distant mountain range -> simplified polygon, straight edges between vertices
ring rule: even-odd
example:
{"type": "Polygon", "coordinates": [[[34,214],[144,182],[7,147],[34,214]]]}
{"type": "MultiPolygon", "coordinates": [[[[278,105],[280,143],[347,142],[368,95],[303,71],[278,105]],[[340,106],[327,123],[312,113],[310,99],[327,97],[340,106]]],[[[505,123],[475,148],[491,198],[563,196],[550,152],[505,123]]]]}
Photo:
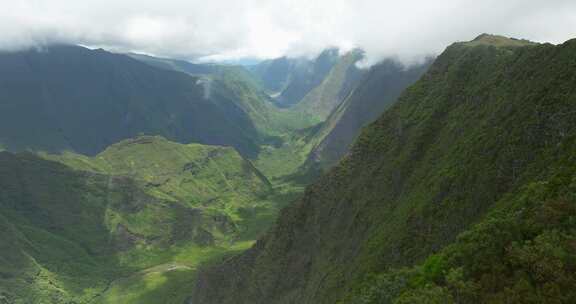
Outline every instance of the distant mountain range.
{"type": "Polygon", "coordinates": [[[37,50],[0,53],[0,145],[11,151],[32,150],[58,151],[69,150],[93,156],[115,142],[141,134],[161,135],[176,141],[185,143],[192,142],[233,146],[246,156],[257,155],[259,135],[248,113],[235,101],[206,91],[212,89],[200,78],[183,73],[156,68],[124,55],[114,54],[101,50],[92,50],[76,46],[59,45],[37,50]]]}

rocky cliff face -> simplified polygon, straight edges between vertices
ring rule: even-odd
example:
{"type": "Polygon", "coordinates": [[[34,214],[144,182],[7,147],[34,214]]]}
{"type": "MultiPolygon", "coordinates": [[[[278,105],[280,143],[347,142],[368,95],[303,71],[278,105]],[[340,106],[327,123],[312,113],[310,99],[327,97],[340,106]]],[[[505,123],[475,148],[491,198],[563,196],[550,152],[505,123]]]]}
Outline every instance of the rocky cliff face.
{"type": "MultiPolygon", "coordinates": [[[[250,69],[254,76],[259,80],[263,87],[271,93],[274,97],[278,106],[286,108],[295,106],[304,100],[306,96],[321,87],[326,80],[331,75],[338,77],[344,77],[348,66],[356,61],[354,58],[357,55],[347,54],[340,54],[339,49],[326,49],[313,59],[303,58],[288,58],[284,57],[276,59],[264,61],[250,69]],[[332,73],[335,68],[340,71],[332,73]]],[[[342,88],[337,86],[334,90],[338,91],[342,88]]],[[[337,85],[337,82],[332,81],[330,82],[337,85]]]]}
{"type": "Polygon", "coordinates": [[[335,108],[339,106],[343,100],[347,98],[352,90],[359,84],[360,80],[366,71],[360,69],[355,65],[363,58],[363,52],[360,50],[353,50],[339,56],[336,62],[322,81],[305,95],[295,108],[297,111],[318,117],[321,120],[325,120],[335,108]]]}
{"type": "MultiPolygon", "coordinates": [[[[389,303],[406,284],[425,284],[437,278],[433,273],[439,266],[429,263],[423,276],[404,284],[400,277],[385,277],[390,283],[379,301],[359,296],[349,298],[357,284],[369,279],[371,275],[402,267],[413,267],[455,241],[458,235],[485,220],[486,215],[510,203],[509,198],[519,194],[518,189],[552,176],[555,168],[576,168],[574,158],[569,156],[576,132],[576,114],[573,110],[576,98],[576,40],[559,46],[536,45],[523,41],[491,36],[482,36],[471,42],[453,44],[441,55],[418,82],[403,93],[398,102],[364,130],[347,157],[308,189],[300,200],[284,210],[274,228],[248,251],[201,272],[189,304],[258,303],[335,303],[345,298],[344,303],[389,303]]],[[[479,296],[500,292],[506,286],[494,270],[491,275],[492,281],[478,281],[479,296]]],[[[550,288],[539,280],[527,281],[524,294],[536,295],[550,288]]],[[[511,273],[522,269],[521,263],[507,263],[505,271],[511,273]]],[[[403,303],[416,303],[434,299],[423,295],[403,303]]],[[[497,256],[506,254],[506,243],[494,247],[497,256]]],[[[509,285],[520,284],[519,276],[511,276],[509,285]]],[[[565,248],[573,261],[574,247],[565,248]]],[[[563,215],[572,209],[555,209],[563,215]]],[[[474,254],[469,252],[459,258],[464,260],[474,254]]],[[[573,174],[568,174],[567,183],[574,180],[573,174]]],[[[449,302],[456,294],[444,297],[449,302]]],[[[494,233],[483,236],[489,240],[494,233]]]]}

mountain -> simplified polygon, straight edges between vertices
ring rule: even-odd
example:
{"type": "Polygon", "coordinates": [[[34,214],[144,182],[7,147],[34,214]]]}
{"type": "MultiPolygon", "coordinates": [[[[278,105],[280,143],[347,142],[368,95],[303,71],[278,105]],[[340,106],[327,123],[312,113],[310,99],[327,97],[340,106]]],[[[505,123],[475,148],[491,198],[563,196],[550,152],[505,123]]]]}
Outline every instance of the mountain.
{"type": "Polygon", "coordinates": [[[210,83],[183,73],[156,68],[124,55],[110,53],[103,50],[92,50],[77,46],[56,45],[44,48],[25,51],[0,53],[0,145],[10,151],[35,150],[55,152],[67,150],[93,156],[115,142],[141,134],[160,135],[182,143],[196,142],[207,144],[233,146],[244,155],[253,157],[258,153],[260,136],[248,113],[235,102],[228,99],[219,99],[217,94],[212,94],[210,83]]]}
{"type": "Polygon", "coordinates": [[[0,151],[0,248],[0,301],[10,303],[182,303],[187,296],[186,287],[191,285],[198,264],[246,248],[274,218],[277,206],[269,200],[272,190],[268,180],[233,148],[194,144],[182,145],[160,137],[144,136],[114,144],[96,156],[90,157],[69,152],[59,155],[44,154],[40,157],[31,153],[15,154],[0,151]]]}
{"type": "MultiPolygon", "coordinates": [[[[341,55],[338,50],[326,50],[323,56],[333,56],[333,62],[328,72],[318,76],[318,81],[301,93],[299,101],[285,109],[277,111],[273,121],[285,121],[281,125],[293,127],[289,128],[284,127],[288,132],[276,133],[282,139],[262,146],[261,152],[255,161],[258,167],[268,176],[272,178],[296,180],[294,176],[299,175],[314,176],[305,170],[299,170],[306,161],[313,146],[314,135],[326,119],[327,113],[340,104],[358,84],[365,71],[356,67],[356,63],[362,58],[362,51],[354,50],[341,55]]],[[[298,59],[290,59],[283,58],[267,62],[273,66],[280,62],[294,62],[298,59]]],[[[281,93],[272,94],[277,102],[281,93]]],[[[301,75],[295,74],[289,77],[304,77],[301,75]]],[[[306,58],[298,58],[302,63],[306,58]]],[[[270,76],[274,75],[274,71],[270,71],[270,76]]],[[[315,71],[310,67],[309,71],[315,71]]]]}
{"type": "Polygon", "coordinates": [[[251,68],[252,72],[261,83],[274,97],[278,106],[286,108],[294,106],[302,100],[312,89],[321,84],[324,79],[339,59],[339,51],[336,49],[326,49],[314,59],[302,58],[285,58],[287,57],[264,61],[251,68]]]}
{"type": "MultiPolygon", "coordinates": [[[[393,60],[387,60],[371,68],[365,74],[361,80],[357,81],[358,86],[354,88],[344,101],[340,103],[332,111],[320,129],[313,134],[310,141],[313,147],[305,166],[313,168],[326,169],[337,163],[346,154],[353,142],[360,133],[362,128],[375,120],[389,107],[393,104],[404,90],[418,80],[431,64],[431,60],[427,59],[424,63],[412,65],[407,67],[393,60]]],[[[304,100],[301,105],[305,104],[304,100]]]]}
{"type": "Polygon", "coordinates": [[[364,130],[346,158],[307,189],[302,198],[282,211],[276,225],[248,251],[202,271],[189,304],[289,303],[570,303],[576,300],[574,291],[576,256],[574,221],[576,213],[575,181],[576,115],[574,111],[576,70],[576,39],[557,46],[484,35],[471,42],[457,43],[447,48],[418,82],[406,90],[395,104],[364,130]]]}
{"type": "Polygon", "coordinates": [[[363,127],[377,118],[386,108],[394,103],[402,91],[418,79],[431,63],[431,59],[427,58],[421,63],[405,66],[393,59],[389,59],[369,69],[359,69],[356,64],[363,58],[362,50],[353,50],[340,56],[335,64],[320,84],[314,88],[296,105],[284,111],[294,116],[306,118],[308,123],[300,123],[301,129],[292,129],[288,138],[271,151],[265,145],[255,163],[270,177],[277,177],[281,175],[290,179],[306,183],[317,176],[319,172],[325,170],[335,164],[344,156],[363,127]]]}
{"type": "Polygon", "coordinates": [[[342,55],[341,55],[320,84],[308,92],[295,107],[295,110],[319,117],[320,120],[325,120],[334,109],[346,98],[359,82],[365,72],[355,66],[363,57],[363,53],[359,50],[354,50],[342,55]]]}
{"type": "Polygon", "coordinates": [[[272,93],[281,92],[286,86],[289,80],[291,71],[296,64],[296,60],[290,59],[286,57],[282,57],[274,59],[265,60],[255,65],[249,67],[249,70],[258,78],[265,89],[272,93]]]}

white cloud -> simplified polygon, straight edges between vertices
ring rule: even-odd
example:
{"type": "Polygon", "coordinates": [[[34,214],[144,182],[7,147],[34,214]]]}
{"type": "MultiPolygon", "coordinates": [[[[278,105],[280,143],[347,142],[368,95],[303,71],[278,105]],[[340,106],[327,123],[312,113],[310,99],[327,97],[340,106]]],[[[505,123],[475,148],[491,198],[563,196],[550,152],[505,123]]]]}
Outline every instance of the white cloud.
{"type": "Polygon", "coordinates": [[[0,49],[15,49],[55,42],[61,42],[103,46],[124,51],[139,51],[158,55],[194,59],[223,60],[247,57],[268,58],[284,55],[311,55],[326,47],[335,46],[347,48],[360,47],[366,50],[369,64],[385,57],[395,56],[405,61],[415,60],[429,54],[436,54],[453,41],[471,39],[483,32],[502,34],[522,38],[558,43],[576,36],[576,1],[570,0],[435,0],[237,0],[165,0],[161,1],[145,0],[24,0],[14,1],[0,0],[0,49]]]}

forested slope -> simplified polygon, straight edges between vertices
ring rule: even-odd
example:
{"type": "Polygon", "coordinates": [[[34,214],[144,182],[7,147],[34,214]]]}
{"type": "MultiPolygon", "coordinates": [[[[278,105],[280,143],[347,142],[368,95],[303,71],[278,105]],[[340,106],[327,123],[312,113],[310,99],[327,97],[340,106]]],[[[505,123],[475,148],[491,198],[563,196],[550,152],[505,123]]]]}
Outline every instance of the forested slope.
{"type": "Polygon", "coordinates": [[[191,303],[354,303],[467,303],[508,301],[516,303],[573,302],[576,295],[572,291],[576,250],[573,245],[574,189],[576,114],[573,109],[576,101],[576,40],[558,46],[542,45],[497,36],[483,35],[471,42],[454,44],[438,57],[426,74],[400,97],[399,101],[362,132],[347,158],[307,189],[304,197],[283,211],[275,227],[250,250],[219,265],[205,269],[192,293],[191,303]]]}

